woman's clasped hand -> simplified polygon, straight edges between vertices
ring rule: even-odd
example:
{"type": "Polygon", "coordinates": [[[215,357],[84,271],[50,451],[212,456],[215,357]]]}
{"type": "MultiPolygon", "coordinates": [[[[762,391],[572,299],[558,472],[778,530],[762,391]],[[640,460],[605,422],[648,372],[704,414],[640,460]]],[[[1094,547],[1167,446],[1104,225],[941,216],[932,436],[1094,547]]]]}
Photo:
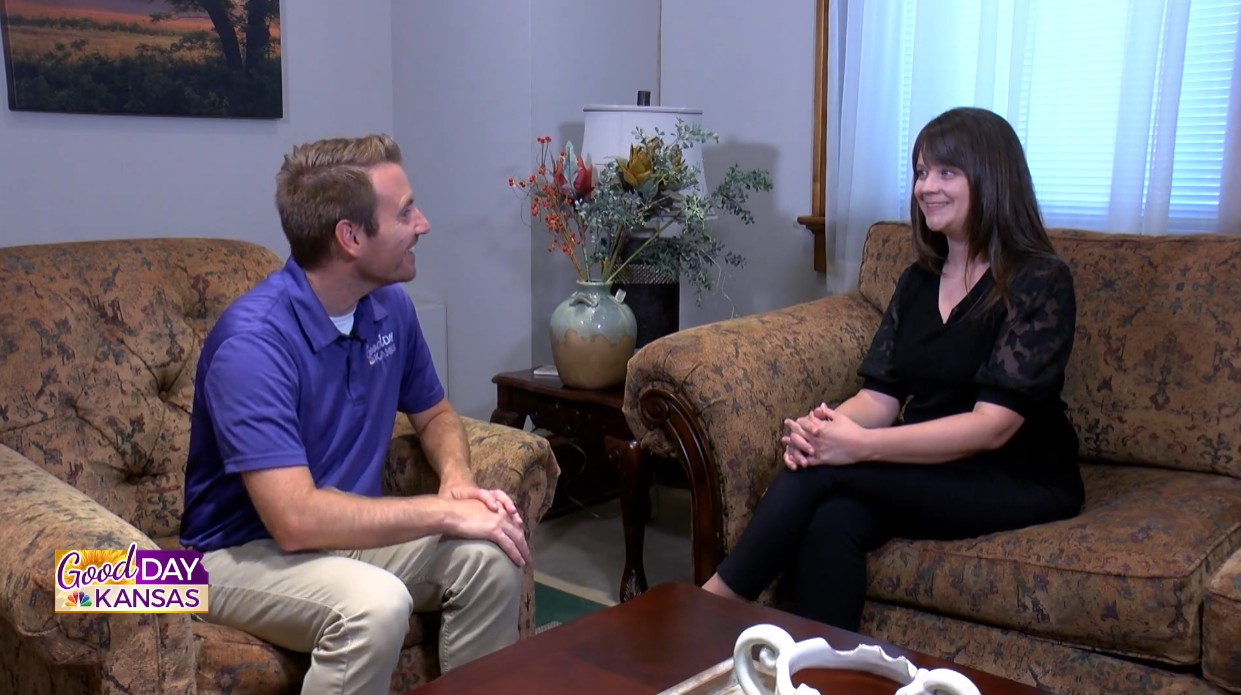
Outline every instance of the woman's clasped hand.
{"type": "Polygon", "coordinates": [[[799,419],[784,419],[785,433],[781,440],[785,447],[783,462],[791,471],[815,465],[847,465],[866,460],[868,447],[867,430],[846,416],[829,408],[826,404],[821,404],[799,419]]]}

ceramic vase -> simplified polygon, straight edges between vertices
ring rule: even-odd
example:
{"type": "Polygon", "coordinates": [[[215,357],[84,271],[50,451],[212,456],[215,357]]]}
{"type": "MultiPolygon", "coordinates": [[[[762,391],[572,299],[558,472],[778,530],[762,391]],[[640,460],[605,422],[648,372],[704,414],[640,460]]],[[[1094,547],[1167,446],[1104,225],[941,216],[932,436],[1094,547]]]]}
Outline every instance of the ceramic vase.
{"type": "Polygon", "coordinates": [[[575,292],[553,311],[550,322],[550,335],[553,357],[560,379],[566,386],[585,389],[604,389],[622,384],[625,378],[627,363],[635,351],[637,327],[633,312],[624,302],[623,290],[614,297],[610,294],[611,283],[579,281],[575,292]]]}

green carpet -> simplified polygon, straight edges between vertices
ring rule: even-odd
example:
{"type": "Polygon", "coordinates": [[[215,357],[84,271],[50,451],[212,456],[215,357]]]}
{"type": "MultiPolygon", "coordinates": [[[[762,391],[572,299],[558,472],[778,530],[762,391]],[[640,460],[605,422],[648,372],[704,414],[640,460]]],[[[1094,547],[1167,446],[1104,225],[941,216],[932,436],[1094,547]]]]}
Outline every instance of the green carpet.
{"type": "Polygon", "coordinates": [[[607,606],[546,585],[535,582],[535,623],[539,631],[569,622],[579,617],[601,609],[607,606]]]}

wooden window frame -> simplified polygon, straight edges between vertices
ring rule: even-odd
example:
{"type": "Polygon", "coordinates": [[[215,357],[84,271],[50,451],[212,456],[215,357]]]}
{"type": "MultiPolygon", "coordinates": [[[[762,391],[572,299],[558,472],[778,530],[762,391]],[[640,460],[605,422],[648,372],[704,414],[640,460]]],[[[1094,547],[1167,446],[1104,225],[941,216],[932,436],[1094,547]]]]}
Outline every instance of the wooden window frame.
{"type": "Polygon", "coordinates": [[[827,125],[826,62],[827,38],[827,12],[829,0],[817,0],[815,32],[816,39],[815,56],[813,114],[813,140],[811,214],[798,217],[797,222],[804,226],[814,237],[813,267],[816,272],[827,273],[824,186],[826,170],[825,142],[827,125]]]}

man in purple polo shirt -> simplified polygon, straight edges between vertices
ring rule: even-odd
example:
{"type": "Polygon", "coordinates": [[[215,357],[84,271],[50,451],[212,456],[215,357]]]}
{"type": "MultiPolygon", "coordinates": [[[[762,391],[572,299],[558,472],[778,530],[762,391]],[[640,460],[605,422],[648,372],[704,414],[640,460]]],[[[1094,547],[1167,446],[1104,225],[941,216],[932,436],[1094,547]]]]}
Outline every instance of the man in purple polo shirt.
{"type": "Polygon", "coordinates": [[[242,630],[279,646],[312,654],[302,693],[387,693],[412,611],[443,610],[439,666],[444,672],[517,641],[521,567],[531,559],[514,503],[502,491],[478,489],[470,473],[468,441],[462,423],[444,397],[410,299],[398,284],[415,278],[414,245],[430,226],[415,204],[396,143],[386,136],[320,141],[295,148],[278,173],[276,203],[292,255],[286,265],[231,305],[221,316],[204,343],[196,374],[181,543],[202,553],[211,584],[211,610],[203,619],[242,630]],[[407,415],[442,483],[438,495],[381,498],[381,470],[398,411],[407,415]]]}

